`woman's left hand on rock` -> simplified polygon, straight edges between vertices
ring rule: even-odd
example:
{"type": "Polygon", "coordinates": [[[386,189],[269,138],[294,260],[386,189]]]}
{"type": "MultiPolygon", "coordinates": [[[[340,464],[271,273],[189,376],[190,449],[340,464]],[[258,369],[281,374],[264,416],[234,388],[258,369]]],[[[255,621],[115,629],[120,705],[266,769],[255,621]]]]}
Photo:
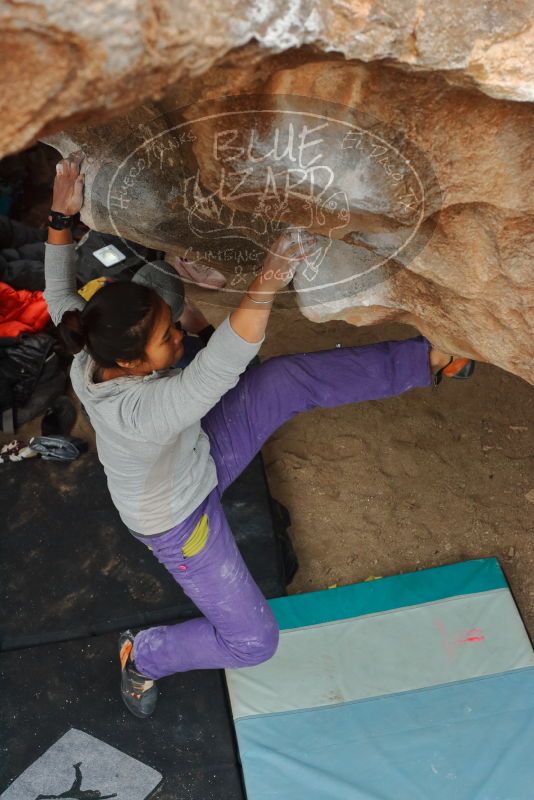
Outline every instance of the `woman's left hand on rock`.
{"type": "Polygon", "coordinates": [[[83,202],[84,175],[80,173],[80,165],[84,157],[83,152],[79,151],[72,154],[67,158],[60,161],[56,166],[56,175],[53,188],[52,210],[59,213],[70,216],[78,213],[81,209],[83,202]]]}

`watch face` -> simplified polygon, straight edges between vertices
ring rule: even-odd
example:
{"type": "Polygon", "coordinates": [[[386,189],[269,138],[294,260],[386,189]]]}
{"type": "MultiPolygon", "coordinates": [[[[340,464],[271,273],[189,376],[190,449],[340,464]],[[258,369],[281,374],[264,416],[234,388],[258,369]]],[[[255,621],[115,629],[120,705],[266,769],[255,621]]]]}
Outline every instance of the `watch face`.
{"type": "Polygon", "coordinates": [[[48,217],[49,227],[58,230],[63,230],[71,227],[73,220],[72,216],[60,214],[59,212],[51,212],[48,217]]]}

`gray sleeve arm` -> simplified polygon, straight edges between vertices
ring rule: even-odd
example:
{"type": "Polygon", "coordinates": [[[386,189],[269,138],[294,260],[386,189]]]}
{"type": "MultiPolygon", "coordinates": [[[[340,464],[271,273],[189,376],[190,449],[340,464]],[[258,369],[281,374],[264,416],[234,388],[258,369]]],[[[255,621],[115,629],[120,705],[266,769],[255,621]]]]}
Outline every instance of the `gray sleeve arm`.
{"type": "Polygon", "coordinates": [[[144,435],[162,443],[204,417],[226,392],[235,386],[248,364],[260,349],[262,342],[250,343],[235,333],[227,317],[212,336],[206,346],[185,369],[167,377],[146,381],[136,401],[128,412],[135,427],[144,435]]]}
{"type": "Polygon", "coordinates": [[[62,245],[47,244],[45,252],[45,289],[44,296],[47,303],[50,315],[55,325],[59,324],[65,312],[76,309],[82,310],[86,304],[84,300],[76,291],[76,256],[74,244],[62,245]]]}

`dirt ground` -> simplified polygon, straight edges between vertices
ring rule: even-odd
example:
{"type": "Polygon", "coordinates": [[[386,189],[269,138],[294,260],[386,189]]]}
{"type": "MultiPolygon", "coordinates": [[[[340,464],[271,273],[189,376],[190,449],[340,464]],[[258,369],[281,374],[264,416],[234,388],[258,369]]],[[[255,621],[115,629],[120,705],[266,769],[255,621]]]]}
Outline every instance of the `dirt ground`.
{"type": "MultiPolygon", "coordinates": [[[[478,364],[474,376],[466,382],[446,380],[438,389],[416,389],[400,397],[304,414],[282,426],[263,450],[272,494],[292,513],[291,534],[301,566],[288,592],[298,593],[361,581],[371,576],[386,576],[477,557],[496,556],[501,561],[530,634],[534,638],[534,389],[520,379],[493,366],[478,364]]],[[[408,326],[388,325],[359,329],[340,322],[314,325],[293,308],[274,310],[261,356],[360,344],[415,335],[408,326]]],[[[188,292],[215,325],[227,314],[207,291],[188,292]]],[[[74,433],[89,439],[91,432],[86,421],[80,420],[74,433]]],[[[37,420],[19,435],[38,433],[37,420]]]]}

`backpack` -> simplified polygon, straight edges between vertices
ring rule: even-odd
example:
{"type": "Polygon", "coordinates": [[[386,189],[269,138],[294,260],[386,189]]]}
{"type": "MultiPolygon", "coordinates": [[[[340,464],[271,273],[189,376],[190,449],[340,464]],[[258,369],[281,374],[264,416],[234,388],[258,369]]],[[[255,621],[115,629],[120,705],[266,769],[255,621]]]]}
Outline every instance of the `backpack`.
{"type": "Polygon", "coordinates": [[[59,358],[54,349],[55,341],[49,334],[40,333],[22,334],[17,337],[0,337],[0,409],[1,419],[0,430],[6,433],[14,433],[17,428],[44,412],[54,399],[63,393],[67,379],[66,373],[62,370],[59,358]]]}

